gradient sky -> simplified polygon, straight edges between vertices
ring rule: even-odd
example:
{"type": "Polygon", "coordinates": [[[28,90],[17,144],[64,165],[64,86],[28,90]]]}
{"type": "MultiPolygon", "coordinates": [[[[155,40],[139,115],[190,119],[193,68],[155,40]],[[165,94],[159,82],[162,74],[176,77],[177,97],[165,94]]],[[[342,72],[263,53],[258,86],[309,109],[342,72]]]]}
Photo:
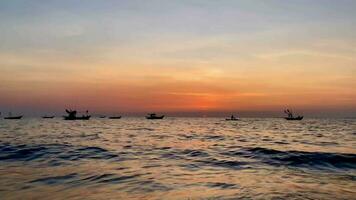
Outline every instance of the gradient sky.
{"type": "Polygon", "coordinates": [[[66,107],[89,110],[98,113],[170,112],[176,113],[193,112],[206,112],[227,113],[231,112],[252,113],[280,113],[283,108],[288,107],[310,115],[349,116],[356,116],[356,1],[352,0],[210,0],[126,0],[57,0],[9,0],[0,2],[0,111],[35,113],[60,112],[66,107]]]}

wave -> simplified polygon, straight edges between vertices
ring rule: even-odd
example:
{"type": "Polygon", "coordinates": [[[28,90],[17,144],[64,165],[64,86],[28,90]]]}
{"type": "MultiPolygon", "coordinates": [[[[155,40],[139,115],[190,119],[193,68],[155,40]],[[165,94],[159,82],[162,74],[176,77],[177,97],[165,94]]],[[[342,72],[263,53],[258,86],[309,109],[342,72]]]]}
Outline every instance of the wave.
{"type": "Polygon", "coordinates": [[[234,169],[236,170],[245,169],[248,164],[249,163],[245,162],[232,160],[221,159],[223,160],[218,159],[211,158],[207,159],[198,161],[197,162],[207,165],[215,167],[220,167],[234,169]]]}
{"type": "Polygon", "coordinates": [[[75,161],[83,159],[114,159],[112,158],[119,159],[119,155],[118,154],[99,147],[86,147],[80,146],[78,147],[69,145],[61,144],[48,144],[26,145],[18,145],[4,144],[0,144],[0,161],[45,161],[52,165],[57,165],[64,164],[63,161],[75,161]]]}
{"type": "Polygon", "coordinates": [[[228,189],[236,189],[238,186],[235,184],[226,183],[218,182],[210,182],[205,184],[207,185],[206,186],[213,188],[228,189]]]}
{"type": "Polygon", "coordinates": [[[292,167],[305,168],[323,170],[352,169],[356,169],[356,154],[333,153],[323,152],[286,151],[283,151],[259,147],[249,148],[236,146],[237,150],[232,150],[225,152],[220,152],[220,155],[225,155],[221,157],[212,156],[215,154],[209,154],[206,150],[198,149],[183,149],[185,150],[169,149],[160,155],[164,159],[182,160],[189,162],[181,166],[186,168],[193,169],[201,168],[203,166],[208,166],[228,168],[237,170],[259,166],[265,164],[280,167],[278,166],[292,167]]]}
{"type": "Polygon", "coordinates": [[[36,179],[29,182],[32,183],[43,184],[50,185],[59,184],[63,184],[70,180],[71,180],[77,177],[78,175],[77,173],[73,173],[71,174],[60,176],[53,176],[42,178],[36,179]]]}
{"type": "Polygon", "coordinates": [[[38,178],[31,181],[29,183],[45,185],[78,185],[99,184],[119,184],[127,182],[134,180],[138,180],[137,178],[141,176],[140,174],[129,175],[111,174],[98,174],[86,175],[75,173],[71,173],[71,174],[56,176],[50,176],[38,178]]]}
{"type": "Polygon", "coordinates": [[[85,181],[98,183],[113,184],[121,183],[129,180],[132,179],[136,178],[140,176],[140,174],[130,175],[124,175],[120,176],[116,174],[104,174],[100,175],[96,175],[87,177],[81,180],[81,181],[85,181]]]}
{"type": "MultiPolygon", "coordinates": [[[[182,166],[189,169],[197,169],[203,166],[223,167],[233,169],[243,169],[253,167],[257,165],[265,164],[280,167],[278,166],[293,167],[326,170],[350,169],[352,170],[356,169],[356,154],[320,152],[288,151],[283,151],[260,147],[255,147],[251,148],[235,146],[232,148],[227,147],[229,150],[225,152],[221,148],[219,154],[224,156],[222,157],[217,156],[214,152],[201,149],[176,149],[169,147],[156,147],[144,152],[142,150],[129,152],[127,151],[121,152],[111,151],[100,147],[92,146],[77,146],[62,144],[44,144],[22,145],[12,145],[8,143],[0,144],[0,162],[14,162],[18,161],[25,162],[41,162],[53,166],[68,164],[72,161],[87,160],[121,161],[132,159],[136,154],[143,155],[159,155],[160,159],[180,160],[185,163],[182,166]]],[[[132,146],[125,146],[125,149],[129,148],[132,149],[132,146]]]]}
{"type": "Polygon", "coordinates": [[[282,165],[300,167],[325,168],[329,168],[354,169],[356,168],[356,154],[333,153],[323,152],[314,152],[292,151],[282,151],[266,148],[257,147],[253,148],[246,148],[247,154],[242,155],[245,157],[250,157],[260,159],[264,162],[273,165],[282,165]]]}

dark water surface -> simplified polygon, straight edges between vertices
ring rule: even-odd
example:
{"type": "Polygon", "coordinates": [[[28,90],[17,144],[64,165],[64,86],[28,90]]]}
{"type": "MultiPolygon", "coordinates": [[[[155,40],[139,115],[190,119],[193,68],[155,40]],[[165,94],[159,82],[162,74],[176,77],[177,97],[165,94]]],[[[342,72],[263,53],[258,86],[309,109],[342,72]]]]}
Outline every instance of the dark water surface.
{"type": "Polygon", "coordinates": [[[216,118],[168,118],[164,120],[151,121],[140,118],[124,118],[119,120],[95,119],[88,121],[66,121],[59,119],[25,119],[18,121],[10,121],[0,120],[0,199],[180,199],[188,200],[213,199],[356,199],[356,120],[348,119],[308,119],[301,121],[285,121],[281,119],[245,119],[236,122],[226,121],[216,118]]]}

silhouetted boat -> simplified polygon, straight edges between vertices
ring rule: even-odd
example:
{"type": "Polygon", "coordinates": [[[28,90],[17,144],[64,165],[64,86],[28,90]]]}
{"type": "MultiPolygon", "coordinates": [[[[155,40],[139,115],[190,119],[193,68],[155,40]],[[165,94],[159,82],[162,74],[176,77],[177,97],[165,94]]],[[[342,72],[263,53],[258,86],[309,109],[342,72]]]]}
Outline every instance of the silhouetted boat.
{"type": "MultiPolygon", "coordinates": [[[[4,117],[4,119],[10,119],[8,120],[15,119],[21,119],[23,116],[22,115],[18,116],[12,116],[12,114],[10,111],[7,117],[4,117]]],[[[0,114],[1,116],[1,111],[0,114]]]]}
{"type": "Polygon", "coordinates": [[[233,114],[230,118],[227,118],[224,120],[229,121],[237,121],[240,119],[236,118],[233,114]]]}
{"type": "Polygon", "coordinates": [[[236,118],[227,118],[224,120],[229,121],[238,121],[240,119],[236,118]]]}
{"type": "Polygon", "coordinates": [[[149,113],[147,117],[146,115],[146,119],[163,119],[164,117],[164,115],[160,116],[158,116],[154,113],[150,113],[150,115],[149,113]]]}
{"type": "MultiPolygon", "coordinates": [[[[77,111],[73,110],[67,110],[66,108],[66,112],[68,113],[68,116],[63,116],[64,118],[64,120],[89,120],[91,116],[87,114],[88,115],[82,115],[81,117],[77,117],[77,115],[76,117],[77,111]]],[[[88,113],[88,111],[85,112],[88,113]]]]}
{"type": "Polygon", "coordinates": [[[240,119],[231,119],[227,118],[224,120],[229,121],[238,121],[240,119]]]}
{"type": "Polygon", "coordinates": [[[283,113],[285,113],[289,116],[284,118],[287,120],[302,120],[303,118],[303,116],[299,116],[295,117],[293,113],[288,109],[283,111],[285,112],[283,113]]]}
{"type": "Polygon", "coordinates": [[[56,116],[42,116],[43,119],[52,119],[56,116]]]}
{"type": "Polygon", "coordinates": [[[297,117],[291,117],[293,118],[287,117],[284,119],[288,120],[302,120],[303,118],[303,116],[299,116],[297,117]]]}
{"type": "Polygon", "coordinates": [[[76,117],[64,116],[64,120],[89,120],[91,116],[89,115],[84,115],[80,117],[76,117]]]}
{"type": "Polygon", "coordinates": [[[24,116],[7,116],[9,117],[4,117],[4,119],[10,119],[8,120],[14,119],[12,120],[19,119],[20,119],[24,116]]]}
{"type": "Polygon", "coordinates": [[[121,119],[121,116],[112,116],[110,117],[108,118],[110,119],[121,119]]]}

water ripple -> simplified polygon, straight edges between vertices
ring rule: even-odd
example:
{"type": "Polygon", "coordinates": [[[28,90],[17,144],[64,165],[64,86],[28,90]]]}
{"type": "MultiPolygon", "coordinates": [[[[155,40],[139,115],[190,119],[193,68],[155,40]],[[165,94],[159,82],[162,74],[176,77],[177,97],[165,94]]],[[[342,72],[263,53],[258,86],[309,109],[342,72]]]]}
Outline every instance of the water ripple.
{"type": "Polygon", "coordinates": [[[233,123],[215,118],[169,118],[159,121],[151,121],[139,118],[124,118],[120,121],[97,119],[88,121],[68,122],[59,119],[49,120],[27,119],[16,122],[0,120],[0,198],[7,199],[60,199],[143,199],[149,200],[170,199],[307,199],[354,199],[356,183],[356,157],[355,140],[356,120],[308,119],[298,122],[289,122],[282,119],[244,119],[233,123]]]}

